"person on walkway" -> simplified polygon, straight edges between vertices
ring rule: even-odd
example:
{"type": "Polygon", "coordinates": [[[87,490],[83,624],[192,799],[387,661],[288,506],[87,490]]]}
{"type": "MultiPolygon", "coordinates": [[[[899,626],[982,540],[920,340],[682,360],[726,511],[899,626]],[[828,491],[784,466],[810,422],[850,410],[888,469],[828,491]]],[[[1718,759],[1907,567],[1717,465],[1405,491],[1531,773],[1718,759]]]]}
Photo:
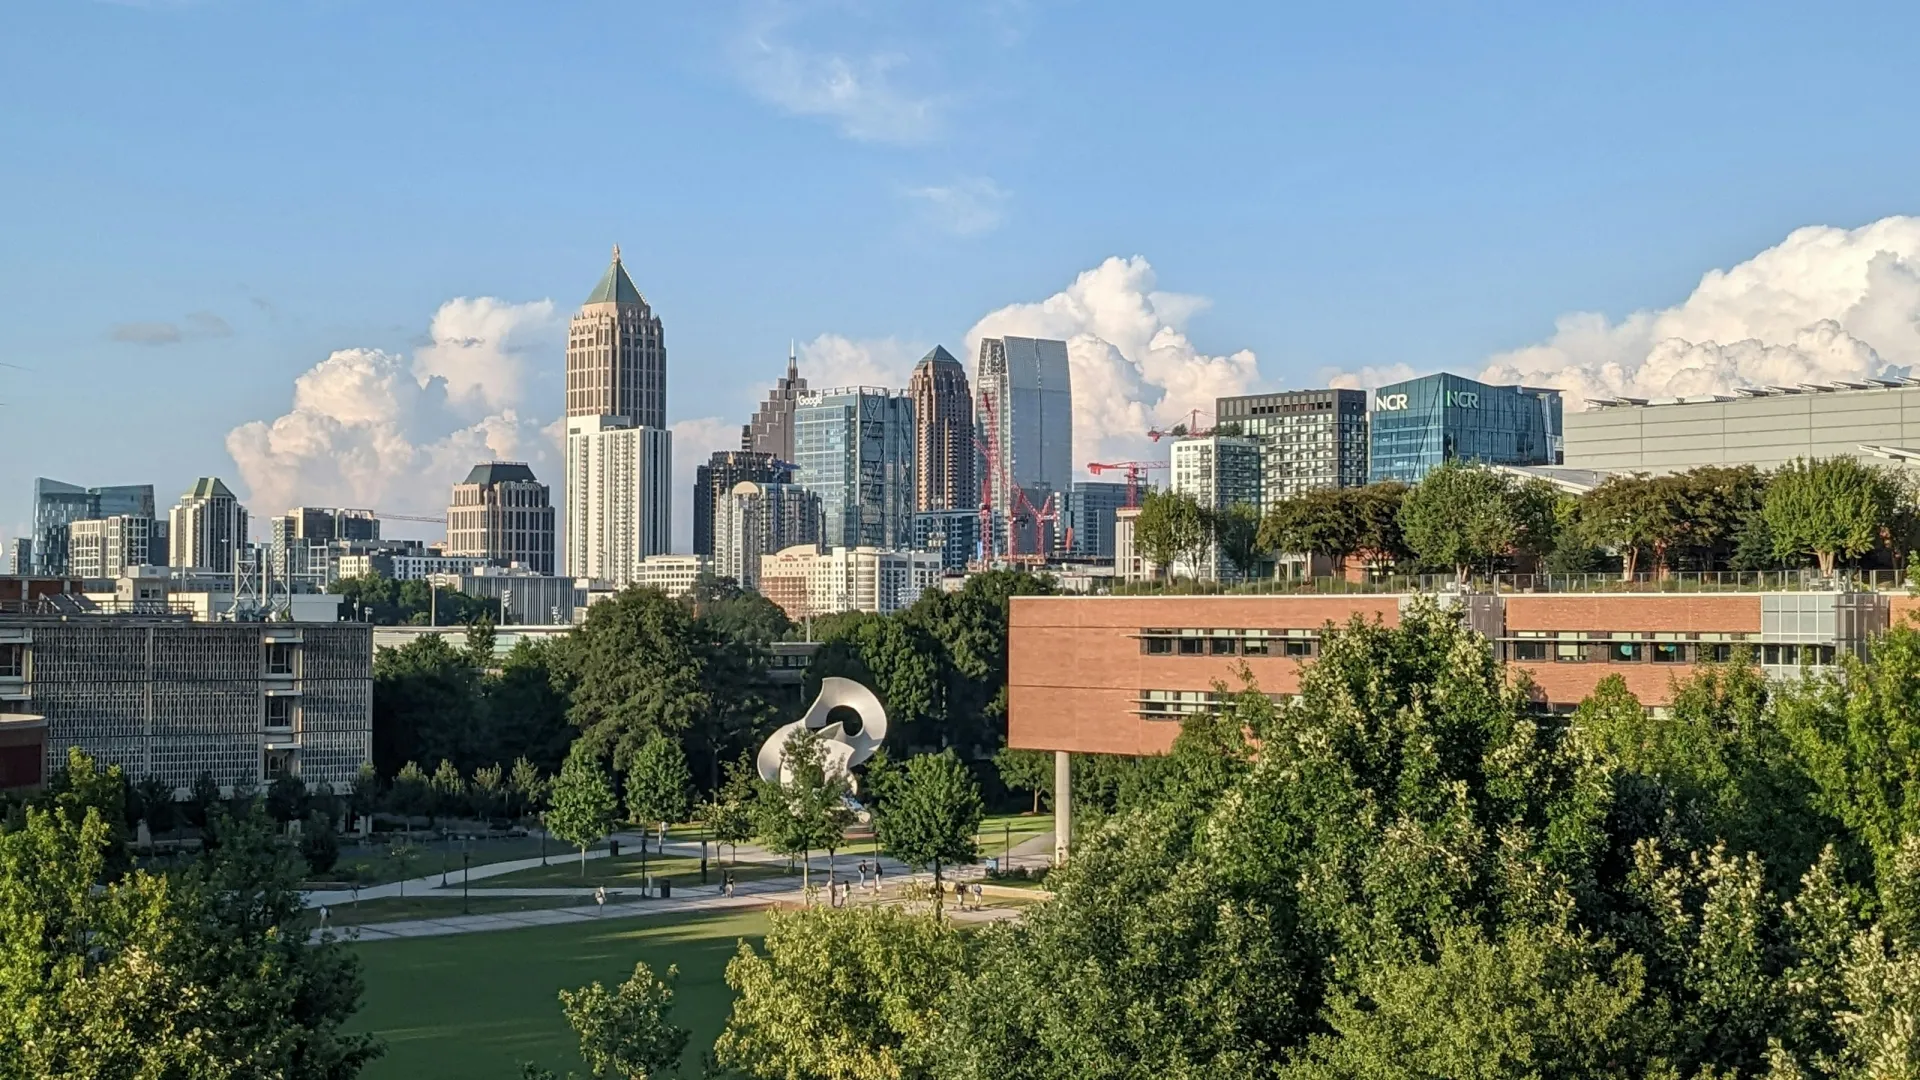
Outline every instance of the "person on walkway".
{"type": "Polygon", "coordinates": [[[605,886],[600,886],[596,888],[594,896],[595,903],[598,905],[599,910],[603,912],[607,897],[605,886]]]}
{"type": "Polygon", "coordinates": [[[726,897],[730,899],[734,897],[735,883],[734,874],[730,871],[724,875],[724,892],[726,897]]]}
{"type": "Polygon", "coordinates": [[[983,909],[984,905],[983,901],[984,893],[983,886],[977,882],[970,885],[970,891],[975,911],[983,909]]]}

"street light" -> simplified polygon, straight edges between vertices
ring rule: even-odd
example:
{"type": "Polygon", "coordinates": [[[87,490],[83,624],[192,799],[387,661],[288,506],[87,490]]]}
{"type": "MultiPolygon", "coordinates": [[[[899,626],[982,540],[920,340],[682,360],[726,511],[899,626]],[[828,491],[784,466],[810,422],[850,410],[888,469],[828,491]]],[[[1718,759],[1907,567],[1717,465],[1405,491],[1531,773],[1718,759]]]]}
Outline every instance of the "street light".
{"type": "Polygon", "coordinates": [[[470,845],[463,843],[463,915],[470,914],[468,881],[470,876],[470,845]]]}

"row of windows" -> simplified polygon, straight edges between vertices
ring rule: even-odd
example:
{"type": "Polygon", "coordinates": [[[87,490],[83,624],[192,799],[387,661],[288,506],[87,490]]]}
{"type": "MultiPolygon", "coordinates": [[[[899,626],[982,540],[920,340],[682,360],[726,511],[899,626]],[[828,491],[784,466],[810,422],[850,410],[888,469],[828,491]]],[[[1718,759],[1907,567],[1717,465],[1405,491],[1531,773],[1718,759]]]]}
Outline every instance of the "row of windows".
{"type": "MultiPolygon", "coordinates": [[[[1737,649],[1746,650],[1763,665],[1830,666],[1835,662],[1836,646],[1746,643],[1746,634],[1724,633],[1630,635],[1616,634],[1521,632],[1516,638],[1498,642],[1498,652],[1504,660],[1537,663],[1725,663],[1734,660],[1737,649]]],[[[1319,631],[1304,629],[1182,629],[1148,628],[1139,631],[1141,653],[1152,656],[1265,657],[1312,658],[1320,653],[1319,631]]]]}
{"type": "Polygon", "coordinates": [[[1318,631],[1302,629],[1280,630],[1201,630],[1147,629],[1140,632],[1141,650],[1148,655],[1210,656],[1282,656],[1302,658],[1318,655],[1318,631]]]}

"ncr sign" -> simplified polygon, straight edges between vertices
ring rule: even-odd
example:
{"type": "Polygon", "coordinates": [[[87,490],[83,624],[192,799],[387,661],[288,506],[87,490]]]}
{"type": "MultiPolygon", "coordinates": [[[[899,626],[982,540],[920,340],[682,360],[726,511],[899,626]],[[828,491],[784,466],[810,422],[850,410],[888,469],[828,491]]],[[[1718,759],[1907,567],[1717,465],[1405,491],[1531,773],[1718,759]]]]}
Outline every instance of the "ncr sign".
{"type": "MultiPolygon", "coordinates": [[[[1472,391],[1462,391],[1446,390],[1443,397],[1443,404],[1447,407],[1474,409],[1480,408],[1479,393],[1472,391]]],[[[1375,403],[1375,411],[1388,412],[1403,411],[1408,408],[1409,395],[1403,392],[1376,394],[1375,403]]]]}

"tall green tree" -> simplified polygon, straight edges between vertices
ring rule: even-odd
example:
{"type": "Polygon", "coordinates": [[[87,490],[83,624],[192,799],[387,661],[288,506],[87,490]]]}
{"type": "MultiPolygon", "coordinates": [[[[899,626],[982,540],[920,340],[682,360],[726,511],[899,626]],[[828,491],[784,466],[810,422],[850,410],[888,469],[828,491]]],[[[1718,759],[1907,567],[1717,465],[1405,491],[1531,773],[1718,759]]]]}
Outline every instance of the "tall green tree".
{"type": "Polygon", "coordinates": [[[1148,492],[1141,501],[1140,512],[1134,523],[1134,542],[1139,551],[1170,581],[1179,562],[1198,569],[1212,540],[1207,511],[1192,496],[1167,490],[1148,492]]]}
{"type": "Polygon", "coordinates": [[[761,781],[756,790],[754,818],[758,835],[771,850],[801,860],[803,893],[810,895],[810,857],[813,850],[836,852],[853,817],[846,803],[851,788],[845,776],[827,770],[823,745],[817,733],[803,729],[788,739],[783,750],[784,776],[774,781],[761,781]]]}
{"type": "Polygon", "coordinates": [[[1680,490],[1672,480],[1640,473],[1611,475],[1580,501],[1581,520],[1589,540],[1615,551],[1621,556],[1623,577],[1630,579],[1637,574],[1642,553],[1650,554],[1656,566],[1666,568],[1667,551],[1684,537],[1684,510],[1676,496],[1680,490]]]}
{"type": "Polygon", "coordinates": [[[1832,574],[1838,559],[1855,559],[1879,546],[1883,534],[1894,522],[1900,488],[1881,470],[1848,456],[1811,460],[1799,459],[1780,468],[1766,486],[1761,512],[1772,535],[1776,557],[1812,554],[1822,574],[1832,574]]]}
{"type": "Polygon", "coordinates": [[[1254,576],[1270,549],[1260,542],[1261,517],[1258,509],[1248,503],[1233,503],[1211,516],[1214,540],[1222,557],[1239,577],[1245,578],[1254,576]]]}
{"type": "Polygon", "coordinates": [[[511,816],[519,817],[536,811],[543,802],[549,787],[549,781],[529,758],[523,756],[515,759],[506,781],[511,816]]]}
{"type": "Polygon", "coordinates": [[[646,830],[658,826],[663,854],[665,829],[668,823],[684,820],[691,811],[691,777],[684,754],[677,741],[656,734],[648,739],[634,756],[626,776],[626,802],[630,817],[642,830],[641,848],[643,872],[647,848],[646,830]]]}
{"type": "Polygon", "coordinates": [[[578,732],[569,719],[571,679],[566,659],[567,643],[560,639],[522,639],[517,643],[483,681],[484,762],[505,761],[524,756],[545,773],[557,772],[578,732]]]}
{"type": "Polygon", "coordinates": [[[1449,462],[1435,468],[1405,495],[1398,517],[1408,548],[1425,564],[1451,567],[1460,581],[1466,581],[1474,566],[1516,552],[1529,539],[1531,502],[1510,478],[1485,467],[1449,462]]]}
{"type": "Polygon", "coordinates": [[[713,1050],[720,1064],[750,1077],[803,1077],[830,1080],[905,1080],[939,1075],[938,1036],[947,988],[967,969],[968,946],[962,933],[932,918],[884,906],[876,909],[830,908],[772,914],[769,931],[759,947],[743,942],[726,968],[726,982],[735,994],[728,1021],[713,1050]]]}
{"type": "Polygon", "coordinates": [[[691,1033],[672,1022],[678,967],[669,966],[664,979],[655,976],[647,963],[639,962],[628,979],[610,992],[598,981],[576,990],[558,992],[563,1014],[580,1040],[580,1055],[594,1077],[641,1080],[667,1075],[678,1067],[691,1033]]]}
{"type": "Polygon", "coordinates": [[[481,726],[480,678],[465,653],[438,635],[423,635],[398,648],[381,648],[374,657],[372,758],[382,775],[393,775],[408,761],[449,759],[472,765],[481,726]]]}
{"type": "Polygon", "coordinates": [[[726,766],[726,782],[711,793],[698,807],[700,818],[717,845],[724,844],[732,847],[736,863],[738,845],[753,838],[755,826],[754,817],[755,776],[753,759],[744,753],[726,766]]]}
{"type": "Polygon", "coordinates": [[[983,810],[977,781],[949,750],[938,754],[924,754],[908,759],[903,770],[891,778],[875,823],[880,844],[889,855],[911,866],[930,868],[934,876],[936,918],[940,914],[943,867],[974,862],[978,857],[976,837],[983,810]]]}
{"type": "Polygon", "coordinates": [[[1270,551],[1324,556],[1339,571],[1348,556],[1361,549],[1364,520],[1355,513],[1354,500],[1344,493],[1344,489],[1315,491],[1282,500],[1270,507],[1260,524],[1260,545],[1270,551]]]}
{"type": "Polygon", "coordinates": [[[1007,746],[996,753],[993,762],[1003,784],[1011,791],[1030,791],[1032,796],[1032,814],[1040,813],[1042,796],[1052,797],[1055,778],[1055,765],[1053,753],[1047,751],[1023,750],[1007,746]]]}
{"type": "Polygon", "coordinates": [[[550,788],[550,807],[546,816],[546,827],[558,838],[579,850],[581,874],[585,876],[586,852],[589,847],[610,835],[617,821],[618,804],[607,772],[598,756],[584,742],[576,744],[550,788]]]}

